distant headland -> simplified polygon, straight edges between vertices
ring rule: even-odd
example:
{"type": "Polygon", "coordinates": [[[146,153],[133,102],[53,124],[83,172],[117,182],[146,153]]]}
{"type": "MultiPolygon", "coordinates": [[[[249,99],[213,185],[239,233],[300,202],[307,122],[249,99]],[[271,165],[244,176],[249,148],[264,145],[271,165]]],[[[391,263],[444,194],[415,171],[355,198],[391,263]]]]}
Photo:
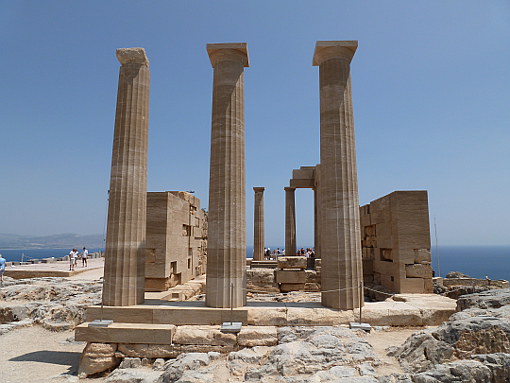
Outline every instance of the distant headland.
{"type": "Polygon", "coordinates": [[[57,234],[44,236],[35,236],[0,233],[0,249],[10,249],[14,250],[19,249],[53,249],[74,247],[82,244],[85,246],[92,248],[101,248],[103,245],[103,235],[99,234],[81,235],[70,233],[57,234]]]}

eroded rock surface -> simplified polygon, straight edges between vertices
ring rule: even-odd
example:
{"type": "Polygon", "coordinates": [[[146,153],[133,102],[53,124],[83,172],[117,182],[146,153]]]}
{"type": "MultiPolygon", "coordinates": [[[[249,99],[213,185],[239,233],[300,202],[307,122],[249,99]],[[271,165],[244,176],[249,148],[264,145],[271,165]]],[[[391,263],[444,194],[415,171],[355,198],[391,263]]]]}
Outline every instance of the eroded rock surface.
{"type": "Polygon", "coordinates": [[[63,278],[51,277],[14,280],[6,277],[3,287],[0,287],[0,335],[19,325],[39,324],[50,330],[57,331],[70,330],[85,321],[85,310],[87,306],[98,304],[101,298],[101,284],[97,281],[73,281],[63,278]]]}
{"type": "Polygon", "coordinates": [[[472,294],[461,297],[458,302],[458,308],[463,310],[451,316],[449,320],[436,329],[422,331],[414,334],[400,347],[392,349],[390,353],[396,357],[415,383],[458,382],[479,382],[506,383],[510,382],[510,289],[488,291],[478,294],[472,294]]]}

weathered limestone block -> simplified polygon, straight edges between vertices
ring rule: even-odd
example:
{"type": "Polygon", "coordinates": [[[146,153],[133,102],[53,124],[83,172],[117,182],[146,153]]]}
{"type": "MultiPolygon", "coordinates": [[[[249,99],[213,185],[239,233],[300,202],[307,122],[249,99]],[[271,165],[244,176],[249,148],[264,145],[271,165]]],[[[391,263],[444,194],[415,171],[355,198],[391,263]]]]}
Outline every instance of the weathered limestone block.
{"type": "Polygon", "coordinates": [[[290,326],[302,325],[325,326],[332,326],[349,323],[354,320],[353,311],[351,310],[346,310],[338,311],[323,307],[311,308],[307,308],[289,307],[287,314],[287,324],[290,326]]]}
{"type": "Polygon", "coordinates": [[[248,307],[248,325],[271,326],[283,326],[287,325],[287,311],[285,307],[270,308],[264,307],[248,307]]]}
{"type": "Polygon", "coordinates": [[[200,344],[195,345],[174,345],[173,348],[175,354],[174,358],[181,354],[186,353],[199,353],[197,352],[203,353],[207,352],[208,353],[218,353],[223,354],[235,351],[236,346],[232,345],[218,345],[200,344]]]}
{"type": "Polygon", "coordinates": [[[259,346],[273,346],[278,343],[277,328],[274,326],[249,326],[247,327],[243,327],[237,337],[237,341],[240,346],[250,347],[259,346]]]}
{"type": "Polygon", "coordinates": [[[236,336],[233,334],[222,333],[217,326],[178,326],[173,339],[173,344],[184,345],[203,345],[228,346],[232,346],[236,344],[236,336]]]}
{"type": "Polygon", "coordinates": [[[115,357],[115,352],[117,349],[117,344],[97,343],[88,343],[82,353],[80,360],[78,371],[78,375],[84,377],[107,371],[113,369],[120,363],[120,359],[115,357]]]}
{"type": "Polygon", "coordinates": [[[406,272],[406,276],[409,278],[432,278],[432,269],[431,265],[421,264],[415,264],[411,265],[407,265],[405,266],[406,272]]]}
{"type": "Polygon", "coordinates": [[[130,357],[136,357],[159,358],[170,358],[174,357],[175,353],[172,346],[168,344],[118,344],[118,351],[124,355],[130,357]]]}
{"type": "Polygon", "coordinates": [[[275,278],[277,283],[282,283],[282,284],[286,283],[295,284],[295,283],[300,284],[304,284],[306,280],[306,274],[305,270],[275,270],[275,278]]]}
{"type": "Polygon", "coordinates": [[[280,286],[280,291],[283,292],[300,291],[304,291],[305,289],[305,284],[304,282],[302,283],[281,283],[280,286]]]}
{"type": "Polygon", "coordinates": [[[275,282],[274,274],[274,270],[263,268],[258,269],[250,269],[246,270],[247,288],[248,291],[252,290],[255,291],[280,292],[278,285],[275,282]]]}
{"type": "Polygon", "coordinates": [[[278,260],[278,268],[283,269],[296,269],[294,268],[302,269],[306,269],[307,265],[307,258],[304,256],[287,256],[283,257],[279,257],[278,260]]]}
{"type": "Polygon", "coordinates": [[[431,262],[431,253],[429,249],[415,249],[414,252],[414,263],[431,262]]]}

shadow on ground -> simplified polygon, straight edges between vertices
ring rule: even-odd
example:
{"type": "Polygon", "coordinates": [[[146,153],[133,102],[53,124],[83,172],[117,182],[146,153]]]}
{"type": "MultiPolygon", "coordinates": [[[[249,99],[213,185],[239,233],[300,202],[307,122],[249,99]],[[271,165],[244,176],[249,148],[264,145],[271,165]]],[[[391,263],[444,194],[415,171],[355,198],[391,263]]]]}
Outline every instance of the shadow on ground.
{"type": "Polygon", "coordinates": [[[78,352],[50,351],[37,351],[22,355],[9,359],[10,361],[25,362],[36,362],[69,366],[69,373],[75,372],[79,363],[80,355],[82,355],[78,352]]]}

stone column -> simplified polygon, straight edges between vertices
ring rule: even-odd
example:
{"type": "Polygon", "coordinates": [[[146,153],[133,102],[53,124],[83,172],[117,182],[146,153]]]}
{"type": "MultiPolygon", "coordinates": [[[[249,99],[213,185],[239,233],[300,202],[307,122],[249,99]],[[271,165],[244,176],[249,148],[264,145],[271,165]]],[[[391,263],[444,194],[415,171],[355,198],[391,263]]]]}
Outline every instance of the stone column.
{"type": "Polygon", "coordinates": [[[297,250],[296,247],[296,225],[295,202],[295,188],[289,187],[285,187],[285,220],[285,255],[296,255],[297,250]]]}
{"type": "Polygon", "coordinates": [[[253,260],[258,261],[264,260],[264,193],[265,187],[254,187],[253,189],[255,193],[254,198],[254,247],[253,260]]]}
{"type": "Polygon", "coordinates": [[[244,132],[244,67],[249,67],[247,43],[234,43],[232,44],[207,44],[207,50],[214,70],[213,89],[209,201],[209,221],[206,290],[206,305],[212,307],[242,307],[245,302],[246,232],[245,197],[245,155],[244,132]]]}
{"type": "Polygon", "coordinates": [[[318,220],[319,220],[318,201],[318,197],[317,188],[313,188],[314,196],[314,244],[315,254],[316,258],[320,258],[319,252],[320,246],[320,234],[318,220]]]}
{"type": "Polygon", "coordinates": [[[350,63],[357,47],[357,41],[317,41],[312,65],[319,66],[320,88],[320,189],[322,224],[321,245],[322,270],[321,274],[322,288],[322,305],[329,307],[343,309],[351,309],[359,307],[362,281],[362,264],[357,175],[352,100],[350,74],[350,63]]]}
{"type": "Polygon", "coordinates": [[[148,59],[143,48],[117,49],[117,58],[121,64],[119,77],[114,136],[109,197],[104,276],[104,305],[123,306],[143,303],[145,274],[144,265],[144,252],[146,233],[148,126],[150,76],[148,59]]]}

